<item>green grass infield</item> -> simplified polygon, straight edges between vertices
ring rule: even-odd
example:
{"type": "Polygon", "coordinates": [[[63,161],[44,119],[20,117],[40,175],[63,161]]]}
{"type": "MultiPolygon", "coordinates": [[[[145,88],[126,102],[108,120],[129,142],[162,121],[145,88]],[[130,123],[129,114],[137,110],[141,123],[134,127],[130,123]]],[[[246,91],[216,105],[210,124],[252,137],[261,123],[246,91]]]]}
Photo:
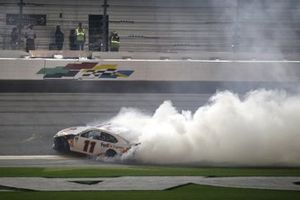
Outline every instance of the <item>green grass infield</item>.
{"type": "MultiPolygon", "coordinates": [[[[189,184],[180,187],[176,187],[172,189],[161,191],[103,191],[53,192],[45,192],[17,190],[13,191],[0,191],[0,199],[19,200],[17,199],[28,200],[36,199],[51,200],[64,200],[99,199],[103,200],[116,199],[139,199],[148,200],[153,199],[157,200],[164,199],[170,199],[174,200],[185,199],[207,200],[226,199],[235,200],[239,199],[246,200],[270,200],[291,200],[300,199],[300,192],[296,191],[263,190],[259,189],[250,189],[234,188],[218,187],[189,184]]],[[[300,176],[300,168],[213,168],[179,167],[142,166],[123,166],[121,167],[45,167],[0,167],[0,177],[62,177],[66,178],[71,177],[77,178],[84,177],[107,177],[130,176],[208,176],[212,177],[237,176],[300,176]]]]}
{"type": "Polygon", "coordinates": [[[213,177],[236,176],[300,176],[300,168],[217,168],[183,167],[170,167],[148,166],[129,166],[127,167],[60,167],[62,168],[54,167],[45,167],[47,168],[39,167],[0,167],[0,177],[55,177],[59,178],[60,177],[67,178],[72,177],[76,178],[87,177],[108,177],[131,176],[208,176],[213,177]]]}

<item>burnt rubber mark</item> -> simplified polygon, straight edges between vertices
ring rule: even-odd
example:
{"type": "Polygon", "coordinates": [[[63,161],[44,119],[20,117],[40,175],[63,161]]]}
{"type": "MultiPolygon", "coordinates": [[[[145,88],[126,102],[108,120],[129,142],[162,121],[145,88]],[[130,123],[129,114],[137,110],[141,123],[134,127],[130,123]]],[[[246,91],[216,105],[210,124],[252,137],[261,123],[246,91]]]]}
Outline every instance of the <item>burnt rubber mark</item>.
{"type": "Polygon", "coordinates": [[[83,181],[81,180],[79,181],[69,181],[69,182],[85,185],[95,185],[104,181],[99,180],[97,181],[87,180],[83,181]]]}
{"type": "Polygon", "coordinates": [[[186,184],[181,184],[176,186],[165,189],[165,191],[167,191],[177,189],[183,187],[193,185],[197,185],[193,183],[184,183],[186,184]]]}
{"type": "Polygon", "coordinates": [[[193,93],[215,93],[216,91],[229,90],[242,93],[251,90],[260,88],[273,89],[284,89],[291,90],[298,87],[300,83],[298,82],[260,82],[256,81],[252,82],[246,81],[108,81],[89,81],[67,80],[56,80],[0,80],[0,92],[20,92],[24,93],[28,92],[53,93],[122,93],[193,93]]]}
{"type": "Polygon", "coordinates": [[[34,191],[36,190],[22,188],[12,187],[10,186],[0,185],[0,190],[16,191],[34,191]]]}

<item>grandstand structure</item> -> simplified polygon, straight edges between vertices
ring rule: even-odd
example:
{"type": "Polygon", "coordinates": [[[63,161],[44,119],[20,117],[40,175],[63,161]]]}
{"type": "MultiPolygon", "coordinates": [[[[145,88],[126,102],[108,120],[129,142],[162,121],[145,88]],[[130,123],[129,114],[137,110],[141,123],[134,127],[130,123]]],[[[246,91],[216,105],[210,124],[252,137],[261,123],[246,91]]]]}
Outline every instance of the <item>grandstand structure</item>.
{"type": "MultiPolygon", "coordinates": [[[[135,52],[260,52],[286,52],[291,53],[300,52],[300,0],[188,0],[108,0],[107,14],[109,19],[108,32],[118,31],[121,42],[120,51],[135,52]]],[[[37,34],[36,49],[48,50],[54,41],[54,34],[56,25],[60,25],[65,35],[64,51],[70,49],[69,38],[71,30],[75,28],[80,21],[88,33],[92,30],[91,16],[104,15],[103,0],[24,0],[23,15],[38,15],[45,16],[45,21],[34,27],[37,34]]],[[[15,24],[9,17],[20,13],[20,0],[0,0],[0,49],[6,50],[10,48],[10,33],[15,24]]],[[[86,49],[91,49],[91,45],[100,45],[91,41],[87,33],[86,49]]]]}

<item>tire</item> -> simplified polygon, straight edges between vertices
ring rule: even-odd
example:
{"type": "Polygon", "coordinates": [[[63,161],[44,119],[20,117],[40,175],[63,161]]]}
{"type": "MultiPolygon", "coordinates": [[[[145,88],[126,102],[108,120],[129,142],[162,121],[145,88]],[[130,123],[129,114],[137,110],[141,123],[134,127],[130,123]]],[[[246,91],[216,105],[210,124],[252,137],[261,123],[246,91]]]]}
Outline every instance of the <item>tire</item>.
{"type": "Polygon", "coordinates": [[[112,158],[113,157],[117,154],[116,151],[115,151],[111,149],[110,149],[106,151],[105,156],[108,157],[112,158]]]}
{"type": "Polygon", "coordinates": [[[63,139],[63,146],[62,150],[65,152],[70,152],[70,147],[68,141],[65,139],[63,139]]]}
{"type": "Polygon", "coordinates": [[[68,142],[65,138],[61,137],[57,138],[55,138],[54,143],[54,149],[61,152],[70,152],[70,147],[68,142]]]}

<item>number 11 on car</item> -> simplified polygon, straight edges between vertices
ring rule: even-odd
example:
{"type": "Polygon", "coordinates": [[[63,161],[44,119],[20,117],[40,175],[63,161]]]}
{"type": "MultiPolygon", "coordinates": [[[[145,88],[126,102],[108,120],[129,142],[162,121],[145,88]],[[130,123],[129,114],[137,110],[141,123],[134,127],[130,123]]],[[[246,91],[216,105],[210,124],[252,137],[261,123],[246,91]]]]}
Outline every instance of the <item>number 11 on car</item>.
{"type": "Polygon", "coordinates": [[[97,142],[86,140],[85,139],[84,144],[83,151],[86,152],[88,152],[88,148],[89,149],[89,153],[93,153],[96,143],[97,142]]]}

